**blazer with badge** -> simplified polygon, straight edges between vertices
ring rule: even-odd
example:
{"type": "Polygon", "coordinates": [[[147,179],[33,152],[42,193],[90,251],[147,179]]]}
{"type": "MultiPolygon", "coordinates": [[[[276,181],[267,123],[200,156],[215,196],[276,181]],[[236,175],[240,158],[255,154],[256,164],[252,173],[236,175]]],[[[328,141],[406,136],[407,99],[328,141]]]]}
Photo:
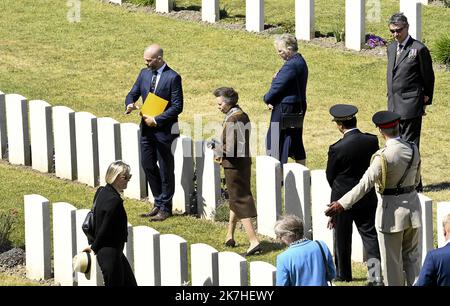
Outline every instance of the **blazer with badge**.
{"type": "MultiPolygon", "coordinates": [[[[357,185],[340,199],[338,201],[345,209],[349,209],[355,203],[361,199],[376,184],[378,188],[378,192],[382,193],[384,189],[395,189],[404,174],[412,157],[412,152],[410,144],[398,138],[386,140],[386,147],[379,150],[375,153],[370,165],[357,185]]],[[[375,225],[378,231],[389,233],[399,232],[411,227],[416,228],[421,227],[421,210],[419,198],[415,190],[411,192],[397,195],[382,195],[379,200],[376,213],[375,221],[375,225]]],[[[408,171],[401,187],[417,186],[420,180],[420,158],[417,146],[413,145],[414,155],[410,169],[408,171]]]]}
{"type": "Polygon", "coordinates": [[[423,108],[424,104],[423,97],[427,96],[430,98],[426,105],[432,104],[435,78],[430,53],[426,46],[421,42],[409,37],[397,61],[396,60],[397,47],[398,43],[395,42],[389,45],[387,51],[388,58],[387,77],[388,103],[388,110],[400,114],[402,120],[416,118],[422,116],[424,112],[423,108]]]}
{"type": "Polygon", "coordinates": [[[450,241],[445,246],[434,250],[429,251],[427,254],[416,285],[421,286],[450,286],[450,241]]]}
{"type": "MultiPolygon", "coordinates": [[[[154,118],[157,124],[157,127],[149,127],[141,120],[141,128],[143,136],[151,134],[161,141],[165,140],[170,141],[179,134],[178,127],[173,133],[172,128],[173,124],[178,123],[178,115],[183,111],[183,97],[181,76],[167,65],[166,64],[160,76],[155,93],[158,96],[168,101],[169,102],[164,112],[154,118]]],[[[141,71],[135,83],[125,99],[125,105],[136,102],[141,96],[144,103],[149,93],[152,77],[152,70],[145,68],[141,70],[141,71]]]]}
{"type": "MultiPolygon", "coordinates": [[[[378,138],[374,135],[361,132],[357,129],[346,132],[341,140],[330,146],[328,154],[328,159],[326,171],[327,179],[331,188],[331,201],[336,201],[355,186],[359,181],[370,164],[370,157],[379,149],[378,142],[378,138]]],[[[360,207],[367,210],[369,208],[361,205],[369,205],[376,202],[376,198],[375,191],[373,190],[361,200],[355,208],[360,207]]]]}
{"type": "Polygon", "coordinates": [[[103,247],[107,247],[122,248],[127,239],[128,233],[128,225],[126,212],[123,205],[123,201],[119,193],[111,185],[107,184],[104,188],[99,188],[94,198],[96,199],[96,204],[94,213],[95,217],[95,239],[91,247],[95,254],[103,247]]]}

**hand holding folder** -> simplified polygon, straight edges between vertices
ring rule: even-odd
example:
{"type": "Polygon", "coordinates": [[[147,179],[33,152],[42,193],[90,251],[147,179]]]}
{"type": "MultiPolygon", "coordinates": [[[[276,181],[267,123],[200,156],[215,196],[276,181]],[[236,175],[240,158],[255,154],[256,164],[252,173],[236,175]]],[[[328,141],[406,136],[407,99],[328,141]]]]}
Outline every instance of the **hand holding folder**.
{"type": "Polygon", "coordinates": [[[141,108],[141,114],[149,116],[154,117],[161,114],[165,109],[168,103],[168,101],[158,96],[153,93],[149,93],[142,107],[141,108]]]}

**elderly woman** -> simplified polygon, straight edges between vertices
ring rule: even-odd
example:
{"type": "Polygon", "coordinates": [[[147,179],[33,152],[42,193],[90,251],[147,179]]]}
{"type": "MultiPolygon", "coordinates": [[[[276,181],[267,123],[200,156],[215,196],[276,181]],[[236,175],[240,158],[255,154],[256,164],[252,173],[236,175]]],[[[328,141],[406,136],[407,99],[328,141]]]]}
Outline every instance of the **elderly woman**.
{"type": "Polygon", "coordinates": [[[95,254],[103,275],[105,286],[136,286],[137,284],[133,272],[127,259],[123,253],[124,244],[127,242],[128,228],[127,215],[123,204],[123,200],[120,195],[126,187],[131,177],[129,165],[119,160],[112,163],[107,170],[105,179],[107,183],[105,187],[100,187],[94,197],[95,205],[94,213],[95,223],[95,239],[91,246],[86,251],[92,250],[95,254]]]}
{"type": "Polygon", "coordinates": [[[225,116],[223,124],[223,132],[221,138],[221,143],[217,143],[213,145],[216,159],[221,164],[224,169],[226,183],[229,194],[230,215],[228,228],[225,245],[233,248],[235,246],[234,233],[239,218],[244,226],[250,242],[250,246],[244,256],[249,256],[261,251],[260,245],[255,233],[251,220],[252,217],[256,217],[257,213],[250,187],[251,169],[251,158],[249,154],[250,122],[248,115],[237,105],[238,99],[238,93],[232,88],[222,87],[215,90],[213,94],[216,96],[218,108],[225,116]]]}
{"type": "Polygon", "coordinates": [[[275,75],[272,81],[270,89],[264,96],[264,101],[272,112],[270,121],[271,123],[267,135],[266,143],[268,155],[277,158],[282,164],[286,163],[289,156],[297,162],[305,165],[306,159],[306,155],[302,138],[302,124],[294,128],[281,126],[283,114],[294,114],[305,113],[307,109],[306,96],[306,90],[308,74],[308,67],[302,55],[298,53],[298,47],[296,38],[290,34],[283,34],[275,38],[274,45],[279,55],[285,62],[281,68],[275,75]]]}
{"type": "Polygon", "coordinates": [[[297,216],[291,215],[286,215],[275,223],[275,235],[289,248],[277,256],[277,263],[276,282],[277,286],[327,286],[327,282],[332,280],[335,276],[335,269],[332,256],[326,244],[321,241],[311,241],[304,237],[303,222],[297,216]]]}

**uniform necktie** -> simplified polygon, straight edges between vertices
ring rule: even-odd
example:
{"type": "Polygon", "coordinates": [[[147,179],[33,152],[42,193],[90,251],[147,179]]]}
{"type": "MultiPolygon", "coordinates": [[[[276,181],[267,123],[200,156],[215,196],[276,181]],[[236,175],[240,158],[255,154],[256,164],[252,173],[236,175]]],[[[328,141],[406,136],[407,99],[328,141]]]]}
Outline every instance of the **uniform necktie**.
{"type": "Polygon", "coordinates": [[[151,93],[154,93],[156,84],[158,71],[157,70],[153,70],[152,72],[152,76],[150,90],[151,93]]]}

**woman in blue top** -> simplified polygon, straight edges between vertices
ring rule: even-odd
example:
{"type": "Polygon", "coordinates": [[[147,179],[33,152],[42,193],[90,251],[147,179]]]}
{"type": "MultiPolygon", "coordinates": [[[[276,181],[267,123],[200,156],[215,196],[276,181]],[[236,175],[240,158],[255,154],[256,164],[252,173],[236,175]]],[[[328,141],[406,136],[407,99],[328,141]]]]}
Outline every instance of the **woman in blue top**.
{"type": "Polygon", "coordinates": [[[303,223],[297,216],[291,215],[286,215],[275,223],[275,232],[278,238],[289,248],[277,256],[277,265],[276,282],[277,286],[327,286],[329,281],[335,278],[335,268],[331,254],[327,246],[323,241],[319,241],[326,258],[326,268],[321,249],[316,241],[313,241],[303,238],[304,234],[303,223]],[[328,270],[328,278],[327,275],[327,268],[328,270]]]}

